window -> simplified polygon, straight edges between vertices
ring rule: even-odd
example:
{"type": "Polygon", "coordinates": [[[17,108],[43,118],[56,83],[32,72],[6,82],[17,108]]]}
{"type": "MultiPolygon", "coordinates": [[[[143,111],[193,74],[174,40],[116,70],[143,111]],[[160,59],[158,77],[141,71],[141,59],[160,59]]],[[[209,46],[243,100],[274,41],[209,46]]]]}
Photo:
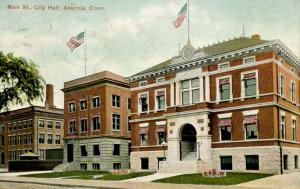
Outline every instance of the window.
{"type": "Polygon", "coordinates": [[[45,158],[45,150],[44,149],[40,149],[39,152],[39,156],[40,160],[44,160],[45,158]]]}
{"type": "Polygon", "coordinates": [[[146,86],[148,84],[147,81],[141,81],[140,83],[139,81],[139,86],[146,86]]]}
{"type": "Polygon", "coordinates": [[[94,131],[99,130],[100,130],[100,125],[99,118],[100,117],[96,116],[92,118],[93,125],[93,129],[94,131]]]}
{"type": "Polygon", "coordinates": [[[148,111],[148,94],[146,93],[142,93],[144,94],[139,94],[139,112],[143,113],[148,111]]]}
{"type": "Polygon", "coordinates": [[[18,129],[22,129],[22,122],[19,121],[18,124],[18,129]]]}
{"type": "Polygon", "coordinates": [[[80,121],[80,132],[86,132],[87,130],[87,119],[86,118],[82,118],[80,121]]]}
{"type": "Polygon", "coordinates": [[[118,114],[113,114],[112,117],[112,126],[113,130],[120,130],[120,115],[118,114]]]}
{"type": "Polygon", "coordinates": [[[165,82],[165,77],[161,77],[156,79],[156,83],[161,83],[165,82]]]}
{"type": "Polygon", "coordinates": [[[83,100],[80,100],[80,110],[82,111],[87,109],[87,102],[84,98],[83,100]]]}
{"type": "Polygon", "coordinates": [[[259,170],[259,156],[257,155],[247,155],[245,156],[246,160],[246,170],[259,170]]]}
{"type": "Polygon", "coordinates": [[[23,143],[25,146],[28,142],[27,141],[27,134],[24,134],[23,137],[23,143]]]}
{"type": "Polygon", "coordinates": [[[32,127],[32,120],[28,120],[28,127],[32,127]]]}
{"type": "Polygon", "coordinates": [[[70,102],[69,105],[69,112],[75,112],[76,110],[75,106],[75,102],[70,102]]]}
{"type": "Polygon", "coordinates": [[[280,126],[280,131],[281,139],[285,139],[285,116],[281,115],[280,126]]]}
{"type": "Polygon", "coordinates": [[[114,144],[113,147],[113,155],[120,155],[120,144],[114,144]]]}
{"type": "Polygon", "coordinates": [[[18,141],[17,139],[18,144],[16,145],[22,145],[22,136],[20,135],[18,135],[18,141]]]}
{"type": "Polygon", "coordinates": [[[149,169],[149,159],[147,158],[141,158],[141,169],[149,169]]]}
{"type": "Polygon", "coordinates": [[[48,121],[48,128],[53,128],[53,126],[52,123],[53,125],[52,121],[48,121]]]}
{"type": "Polygon", "coordinates": [[[257,124],[246,124],[245,127],[246,135],[246,139],[255,139],[259,138],[257,136],[257,124]]]}
{"type": "Polygon", "coordinates": [[[246,97],[251,96],[255,96],[257,93],[257,85],[256,72],[252,72],[252,73],[243,74],[244,90],[244,94],[246,97]]]}
{"type": "Polygon", "coordinates": [[[60,135],[56,135],[55,144],[60,144],[61,142],[61,136],[60,135]]]}
{"type": "Polygon", "coordinates": [[[291,100],[293,102],[295,102],[295,84],[292,80],[291,82],[291,90],[290,88],[291,100]]]}
{"type": "Polygon", "coordinates": [[[284,77],[281,73],[280,76],[280,96],[284,96],[284,77]]]}
{"type": "Polygon", "coordinates": [[[80,148],[81,156],[87,156],[87,152],[86,147],[85,145],[81,145],[80,148]]]}
{"type": "Polygon", "coordinates": [[[219,123],[220,129],[220,136],[221,134],[220,138],[222,142],[223,141],[231,140],[231,119],[229,118],[224,118],[226,119],[221,119],[219,123]]]}
{"type": "Polygon", "coordinates": [[[13,124],[13,130],[16,130],[17,128],[17,123],[15,121],[13,124]]]}
{"type": "Polygon", "coordinates": [[[43,144],[44,142],[44,134],[39,133],[39,143],[43,144]]]}
{"type": "Polygon", "coordinates": [[[127,106],[128,110],[131,110],[131,98],[128,98],[127,101],[127,106]]]}
{"type": "Polygon", "coordinates": [[[61,123],[60,122],[56,122],[56,124],[55,128],[57,129],[61,129],[61,123]]]}
{"type": "Polygon", "coordinates": [[[120,96],[114,95],[112,95],[112,106],[115,107],[120,107],[120,96]]]}
{"type": "Polygon", "coordinates": [[[147,134],[145,133],[141,134],[140,135],[141,146],[146,146],[148,143],[147,138],[147,134]]]}
{"type": "Polygon", "coordinates": [[[220,100],[227,100],[231,98],[231,78],[229,77],[225,77],[227,78],[219,78],[218,81],[218,86],[217,86],[219,90],[219,95],[218,95],[220,100]]]}
{"type": "Polygon", "coordinates": [[[283,159],[284,163],[283,162],[284,170],[288,170],[288,155],[283,155],[283,159]]]}
{"type": "Polygon", "coordinates": [[[98,163],[93,163],[92,166],[93,166],[93,170],[100,170],[100,164],[98,163]]]}
{"type": "Polygon", "coordinates": [[[298,155],[295,155],[294,158],[294,163],[295,169],[298,169],[298,155]]]}
{"type": "Polygon", "coordinates": [[[232,156],[220,156],[220,164],[221,170],[232,170],[232,156]]]}
{"type": "Polygon", "coordinates": [[[27,128],[27,120],[24,120],[23,123],[23,128],[27,128]]]}
{"type": "Polygon", "coordinates": [[[40,120],[38,121],[39,123],[39,127],[43,128],[44,126],[44,120],[40,120]]]}
{"type": "Polygon", "coordinates": [[[32,144],[33,141],[32,134],[28,134],[28,144],[32,144]]]}
{"type": "Polygon", "coordinates": [[[253,56],[254,57],[250,57],[244,58],[244,63],[250,63],[255,62],[255,57],[253,56]]]}
{"type": "Polygon", "coordinates": [[[161,91],[156,91],[156,110],[164,110],[165,108],[166,103],[165,94],[165,90],[159,90],[161,91]]]}
{"type": "Polygon", "coordinates": [[[158,145],[161,145],[163,141],[164,143],[165,141],[165,132],[160,132],[162,131],[158,132],[157,133],[157,139],[158,145]]]}
{"type": "Polygon", "coordinates": [[[69,123],[69,133],[74,133],[76,130],[75,125],[76,127],[75,122],[75,120],[70,120],[69,123]]]}
{"type": "Polygon", "coordinates": [[[182,101],[182,105],[187,105],[193,103],[191,104],[198,103],[200,99],[199,81],[199,78],[195,78],[190,80],[181,81],[181,89],[182,101]]]}
{"type": "Polygon", "coordinates": [[[8,130],[11,131],[12,130],[12,126],[10,122],[8,125],[8,130]]]}
{"type": "Polygon", "coordinates": [[[224,63],[218,64],[218,69],[220,70],[225,69],[230,67],[229,62],[224,63]]]}
{"type": "Polygon", "coordinates": [[[100,145],[99,144],[95,144],[94,146],[93,144],[93,155],[95,156],[99,156],[100,154],[100,145]]]}
{"type": "Polygon", "coordinates": [[[132,117],[128,116],[128,131],[131,131],[131,118],[132,117]]]}
{"type": "Polygon", "coordinates": [[[100,105],[100,99],[97,95],[97,97],[93,97],[92,100],[92,107],[95,108],[99,107],[100,105]]]}
{"type": "Polygon", "coordinates": [[[48,142],[48,144],[52,144],[53,139],[53,135],[52,134],[48,134],[47,144],[48,142]]]}
{"type": "Polygon", "coordinates": [[[113,163],[113,170],[120,170],[121,168],[121,163],[113,163]]]}
{"type": "Polygon", "coordinates": [[[87,170],[87,164],[85,163],[80,163],[80,169],[83,170],[87,170]]]}
{"type": "Polygon", "coordinates": [[[292,141],[296,141],[296,119],[292,119],[292,141]]]}

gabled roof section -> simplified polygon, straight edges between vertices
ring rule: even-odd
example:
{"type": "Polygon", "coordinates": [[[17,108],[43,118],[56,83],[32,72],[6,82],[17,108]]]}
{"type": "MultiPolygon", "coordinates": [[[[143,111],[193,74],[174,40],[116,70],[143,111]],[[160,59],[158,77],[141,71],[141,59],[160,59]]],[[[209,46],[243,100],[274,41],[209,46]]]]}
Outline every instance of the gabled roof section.
{"type": "Polygon", "coordinates": [[[264,43],[269,41],[265,40],[262,40],[258,38],[251,38],[245,37],[241,37],[239,38],[238,38],[220,43],[212,45],[207,47],[203,47],[202,50],[203,50],[207,53],[212,56],[240,49],[264,43]]]}
{"type": "MultiPolygon", "coordinates": [[[[212,56],[232,51],[252,46],[261,44],[269,41],[265,40],[261,40],[259,35],[253,35],[255,36],[250,38],[248,37],[241,37],[226,41],[216,44],[198,49],[196,52],[197,54],[197,51],[204,51],[210,56],[212,56]]],[[[150,72],[155,71],[168,66],[172,64],[172,59],[169,59],[165,61],[149,68],[138,73],[133,75],[134,76],[150,72]]]]}

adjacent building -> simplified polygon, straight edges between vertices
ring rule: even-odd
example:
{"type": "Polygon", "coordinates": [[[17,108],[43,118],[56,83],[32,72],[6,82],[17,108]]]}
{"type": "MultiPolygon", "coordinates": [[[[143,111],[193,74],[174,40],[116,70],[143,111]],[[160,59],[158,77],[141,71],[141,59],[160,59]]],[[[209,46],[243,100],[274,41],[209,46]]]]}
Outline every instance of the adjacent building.
{"type": "Polygon", "coordinates": [[[54,104],[53,85],[47,84],[46,87],[46,99],[45,106],[32,106],[11,111],[4,112],[0,114],[0,118],[1,140],[1,164],[7,166],[9,160],[19,160],[19,156],[28,152],[39,154],[41,160],[48,159],[61,159],[58,153],[62,154],[63,142],[62,143],[63,131],[63,110],[55,107],[54,104]]]}
{"type": "Polygon", "coordinates": [[[299,171],[300,141],[300,120],[299,71],[300,61],[290,49],[279,40],[262,40],[259,34],[249,37],[241,37],[196,49],[188,42],[179,55],[148,69],[127,78],[130,84],[131,98],[131,124],[132,150],[130,160],[131,168],[139,171],[148,170],[166,172],[199,172],[210,169],[216,169],[229,170],[237,172],[253,172],[276,173],[299,171]]]}
{"type": "Polygon", "coordinates": [[[130,139],[131,131],[129,120],[130,120],[130,99],[129,84],[124,80],[122,76],[106,71],[91,75],[63,83],[65,87],[61,90],[64,92],[64,130],[65,134],[64,139],[64,163],[61,167],[62,170],[102,170],[127,169],[130,167],[129,158],[131,143],[130,139]]]}

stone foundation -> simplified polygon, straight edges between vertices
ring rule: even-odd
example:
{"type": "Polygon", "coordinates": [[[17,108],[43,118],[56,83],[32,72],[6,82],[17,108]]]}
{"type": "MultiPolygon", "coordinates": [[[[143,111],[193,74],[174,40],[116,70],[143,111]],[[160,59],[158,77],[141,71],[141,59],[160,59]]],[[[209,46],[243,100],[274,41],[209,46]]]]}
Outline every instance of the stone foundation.
{"type": "MultiPolygon", "coordinates": [[[[139,151],[137,152],[131,152],[130,161],[131,169],[135,170],[136,171],[157,171],[158,169],[158,158],[163,158],[164,156],[164,152],[162,151],[139,151]],[[141,167],[141,158],[149,158],[149,169],[147,170],[142,170],[141,167]]],[[[167,153],[166,154],[167,156],[167,153]]]]}

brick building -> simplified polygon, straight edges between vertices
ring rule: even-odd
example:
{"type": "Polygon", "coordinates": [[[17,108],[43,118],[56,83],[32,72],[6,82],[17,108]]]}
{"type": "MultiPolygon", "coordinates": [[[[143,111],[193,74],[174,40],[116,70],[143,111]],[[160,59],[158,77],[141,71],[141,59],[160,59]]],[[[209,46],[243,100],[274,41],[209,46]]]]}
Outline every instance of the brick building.
{"type": "Polygon", "coordinates": [[[64,165],[61,166],[60,170],[101,170],[124,169],[129,168],[130,138],[130,126],[129,122],[130,104],[129,84],[119,75],[106,71],[91,75],[63,83],[65,87],[61,90],[64,92],[64,130],[65,134],[64,138],[65,142],[64,151],[64,165]]]}
{"type": "Polygon", "coordinates": [[[46,87],[46,98],[45,107],[39,106],[32,106],[11,111],[4,112],[0,114],[1,138],[1,164],[7,166],[8,160],[18,160],[19,156],[27,152],[32,152],[40,155],[40,159],[50,159],[58,157],[55,151],[57,150],[61,152],[63,145],[62,141],[63,131],[63,110],[59,109],[54,106],[53,85],[47,84],[46,87]]]}
{"type": "Polygon", "coordinates": [[[131,114],[132,138],[131,167],[136,170],[149,170],[191,172],[200,172],[204,170],[213,168],[241,172],[257,172],[274,173],[299,171],[298,161],[300,154],[299,106],[300,102],[299,89],[299,70],[300,60],[279,40],[264,40],[257,34],[250,37],[242,37],[196,49],[188,42],[179,55],[128,78],[130,85],[132,104],[131,114]],[[163,140],[167,142],[167,146],[162,145],[163,140]],[[166,161],[162,161],[166,155],[166,161]]]}

